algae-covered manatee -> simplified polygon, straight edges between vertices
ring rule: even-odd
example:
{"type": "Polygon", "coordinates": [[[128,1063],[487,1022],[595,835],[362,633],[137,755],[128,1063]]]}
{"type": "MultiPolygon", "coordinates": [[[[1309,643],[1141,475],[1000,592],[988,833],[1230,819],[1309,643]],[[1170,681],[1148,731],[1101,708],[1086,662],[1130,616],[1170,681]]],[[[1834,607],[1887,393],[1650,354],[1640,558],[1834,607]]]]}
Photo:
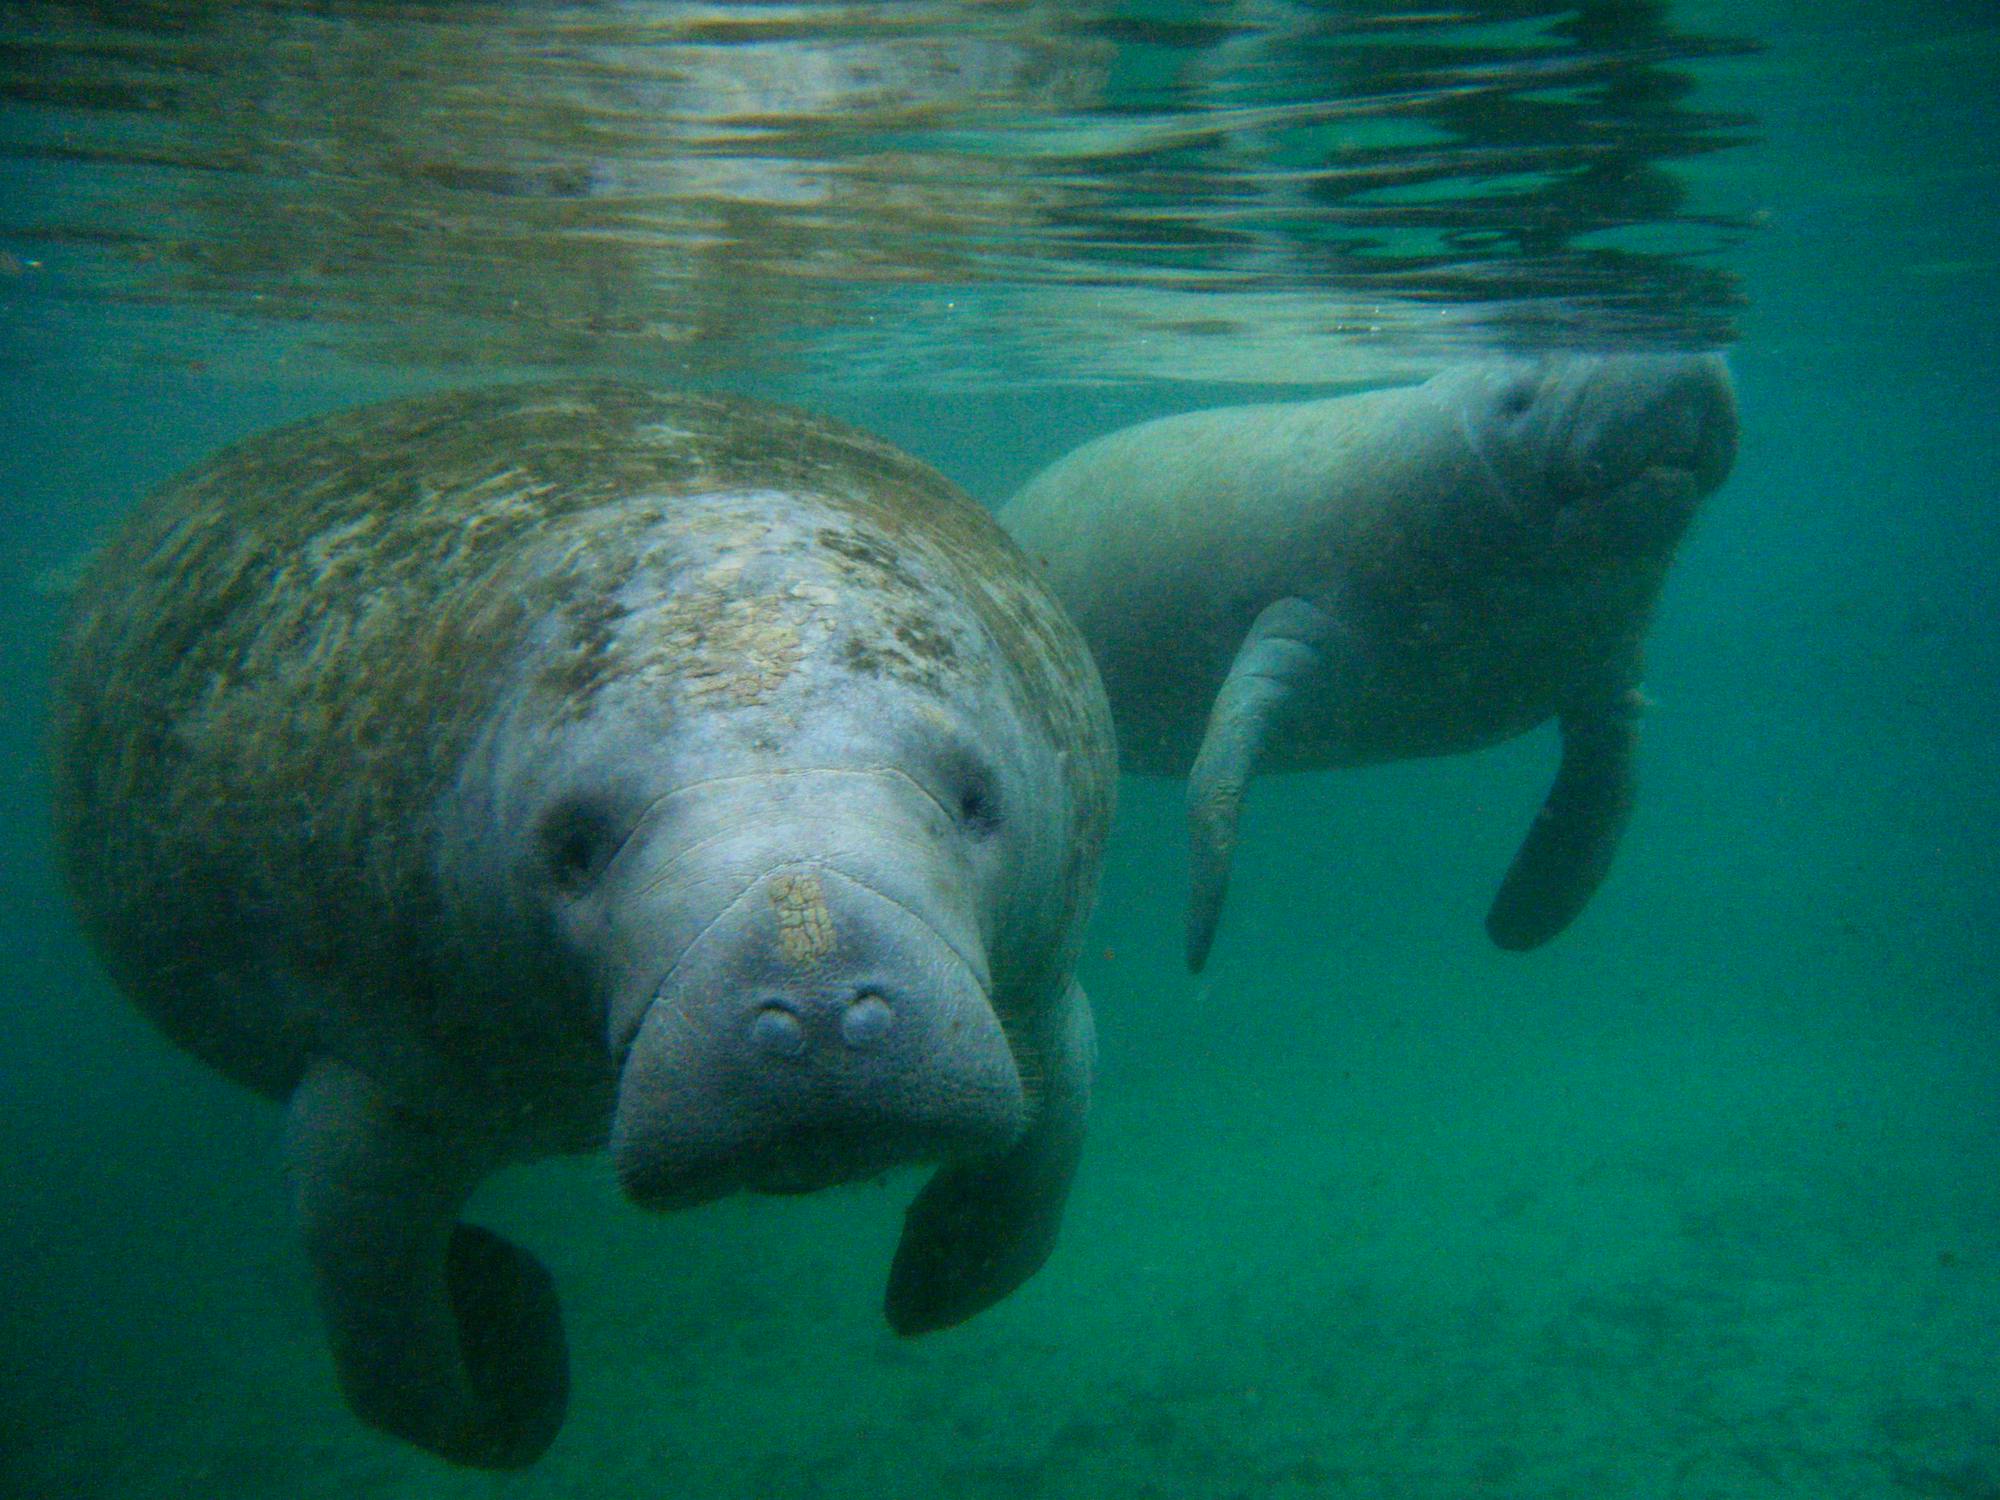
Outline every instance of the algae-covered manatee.
{"type": "Polygon", "coordinates": [[[909,1210],[886,1294],[892,1325],[911,1333],[965,1319],[1031,1276],[1050,1251],[1080,1146],[1094,1054],[1090,1014],[1072,975],[1110,813],[1115,770],[1108,710],[1084,643],[993,520],[929,468],[863,433],[783,409],[606,383],[569,383],[432,394],[332,415],[246,441],[152,495],[94,561],[72,604],[54,707],[54,780],[61,861],[88,933],[123,990],[176,1042],[240,1083],[284,1102],[296,1211],[343,1391],[364,1419],[461,1464],[505,1469],[534,1461],[561,1426],[568,1380],[562,1321],[547,1272],[525,1251],[458,1218],[477,1182],[506,1163],[606,1146],[625,1193],[647,1207],[689,1206],[737,1190],[797,1193],[917,1160],[942,1164],[909,1210]]]}

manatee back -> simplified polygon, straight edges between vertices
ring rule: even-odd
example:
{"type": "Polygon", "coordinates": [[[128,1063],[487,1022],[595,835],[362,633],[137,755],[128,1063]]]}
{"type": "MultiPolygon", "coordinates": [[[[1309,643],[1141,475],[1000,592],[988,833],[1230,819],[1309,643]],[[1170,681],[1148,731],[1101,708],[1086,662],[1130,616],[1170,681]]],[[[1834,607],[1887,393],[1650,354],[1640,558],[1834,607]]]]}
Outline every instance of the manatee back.
{"type": "Polygon", "coordinates": [[[1384,573],[1454,474],[1464,446],[1419,386],[1316,400],[1220,408],[1165,417],[1098,437],[1039,471],[1002,507],[999,517],[1073,616],[1092,649],[1113,705],[1125,766],[1146,773],[1185,774],[1205,730],[1210,706],[1260,609],[1287,594],[1323,601],[1338,582],[1384,573]]]}
{"type": "MultiPolygon", "coordinates": [[[[1020,670],[1017,691],[1052,737],[1089,766],[1094,681],[1084,649],[987,516],[927,466],[861,433],[780,409],[601,382],[456,391],[345,412],[247,440],[152,495],[96,561],[77,592],[60,655],[54,705],[53,772],[59,855],[87,931],[121,985],[171,1037],[227,1074],[268,1094],[286,1093],[326,1029],[393,1030],[447,1049],[488,1013],[459,993],[457,955],[479,935],[455,932],[435,881],[434,813],[530,631],[557,610],[584,614],[626,575],[674,498],[754,488],[801,492],[890,531],[914,529],[966,576],[968,599],[1020,670]]],[[[576,1006],[575,1034],[552,1043],[590,1051],[589,1021],[576,1006]]]]}

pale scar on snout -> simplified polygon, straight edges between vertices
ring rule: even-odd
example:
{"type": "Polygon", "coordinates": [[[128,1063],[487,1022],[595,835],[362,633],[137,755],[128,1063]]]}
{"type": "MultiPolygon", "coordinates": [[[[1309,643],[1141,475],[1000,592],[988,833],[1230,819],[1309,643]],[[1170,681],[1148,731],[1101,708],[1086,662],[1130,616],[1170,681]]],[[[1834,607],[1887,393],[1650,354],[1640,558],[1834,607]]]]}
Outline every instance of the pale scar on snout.
{"type": "Polygon", "coordinates": [[[802,964],[827,956],[835,947],[835,929],[819,880],[810,872],[778,875],[771,881],[769,895],[778,922],[780,947],[786,958],[794,964],[802,964]]]}

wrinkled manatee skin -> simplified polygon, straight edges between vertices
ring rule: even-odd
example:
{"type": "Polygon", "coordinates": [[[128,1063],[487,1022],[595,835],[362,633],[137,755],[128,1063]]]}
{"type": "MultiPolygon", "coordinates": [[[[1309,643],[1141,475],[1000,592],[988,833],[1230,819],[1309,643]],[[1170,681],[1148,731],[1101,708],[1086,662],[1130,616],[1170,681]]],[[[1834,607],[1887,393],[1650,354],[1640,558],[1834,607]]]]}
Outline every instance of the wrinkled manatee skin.
{"type": "Polygon", "coordinates": [[[548,1275],[526,1252],[457,1218],[480,1179],[505,1164],[605,1146],[635,1202],[671,1208],[738,1190],[800,1192],[917,1159],[943,1165],[906,1230],[891,1307],[899,1328],[942,1327],[1006,1294],[1047,1255],[1081,1137],[1092,1054],[1088,1005],[1072,978],[1111,811],[1115,767],[1107,704],[1078,633],[991,518],[930,469],[863,433],[785,409],[599,381],[452,391],[338,413],[242,442],[148,498],[98,558],[74,598],[54,696],[53,773],[59,853],[84,929],[119,985],[168,1037],[237,1082],[285,1103],[293,1194],[343,1388],[363,1418],[461,1464],[508,1469],[534,1461],[559,1429],[568,1385],[560,1313],[548,1275]],[[968,1200],[1017,1205],[980,1221],[968,1200]]]}

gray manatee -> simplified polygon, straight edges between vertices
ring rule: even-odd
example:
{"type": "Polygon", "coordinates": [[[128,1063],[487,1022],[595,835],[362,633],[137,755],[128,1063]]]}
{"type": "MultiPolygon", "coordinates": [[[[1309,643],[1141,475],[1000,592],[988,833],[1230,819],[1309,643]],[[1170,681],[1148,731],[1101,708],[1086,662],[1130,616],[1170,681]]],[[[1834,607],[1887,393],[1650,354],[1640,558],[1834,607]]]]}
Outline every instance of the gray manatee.
{"type": "Polygon", "coordinates": [[[121,986],[172,1039],[233,1079],[288,1104],[288,1154],[298,1216],[344,1393],[363,1419],[462,1464],[505,1469],[535,1460],[561,1426],[568,1376],[561,1318],[547,1273],[529,1254],[457,1217],[479,1179],[506,1163],[607,1144],[624,1191],[642,1206],[683,1207],[738,1190],[798,1193],[916,1160],[943,1164],[909,1209],[886,1295],[890,1323],[912,1333],[969,1317],[1029,1277],[1049,1254],[1081,1141],[1094,1053],[1090,1016],[1073,974],[1116,783],[1108,708],[1083,642],[993,520],[929,468],[864,434],[784,410],[596,382],[427,395],[335,415],[246,441],[153,495],[94,563],[73,604],[55,696],[54,778],[61,859],[88,933],[121,986]]]}
{"type": "Polygon", "coordinates": [[[1193,873],[1185,945],[1190,968],[1204,966],[1222,907],[1243,791],[1255,770],[1345,766],[1479,749],[1557,718],[1563,747],[1555,783],[1500,889],[1486,926],[1500,947],[1526,950],[1555,936],[1579,913],[1604,876],[1632,805],[1641,641],[1673,555],[1701,500],[1721,483],[1733,463],[1738,425],[1730,379],[1719,357],[1689,355],[1566,356],[1460,365],[1419,386],[1318,401],[1200,411],[1138,425],[1088,443],[1034,476],[1000,513],[1088,639],[1110,697],[1126,770],[1187,777],[1193,873]]]}

